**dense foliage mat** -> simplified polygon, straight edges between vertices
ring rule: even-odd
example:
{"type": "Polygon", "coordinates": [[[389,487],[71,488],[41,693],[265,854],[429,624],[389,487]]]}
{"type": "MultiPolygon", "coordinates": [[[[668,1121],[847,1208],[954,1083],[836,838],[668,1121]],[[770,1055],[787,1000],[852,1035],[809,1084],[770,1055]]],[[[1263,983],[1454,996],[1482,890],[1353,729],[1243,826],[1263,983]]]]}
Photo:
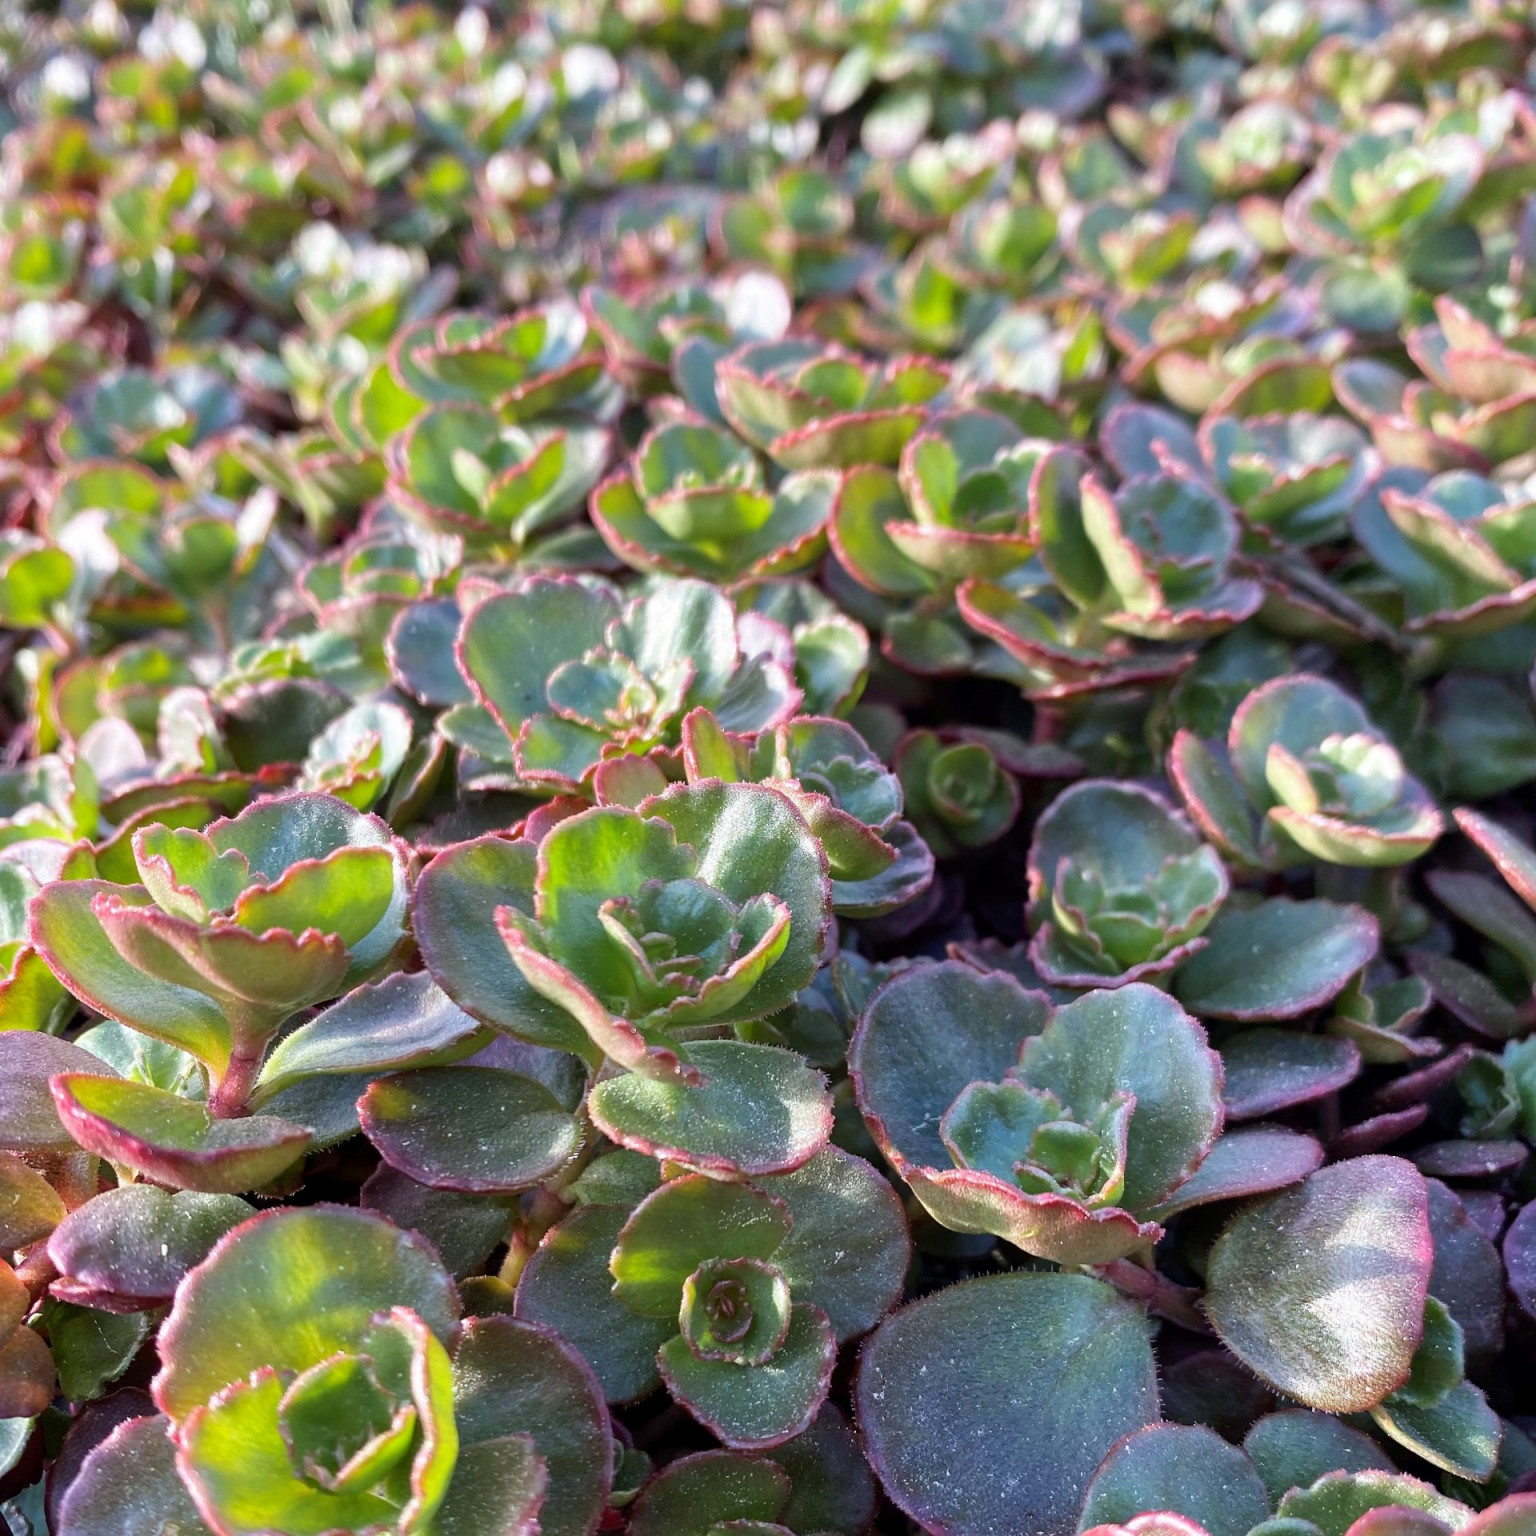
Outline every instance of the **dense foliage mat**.
{"type": "Polygon", "coordinates": [[[0,1],[0,1536],[1536,1536],[1536,20],[1519,0],[571,0],[484,8],[339,0],[0,1]]]}

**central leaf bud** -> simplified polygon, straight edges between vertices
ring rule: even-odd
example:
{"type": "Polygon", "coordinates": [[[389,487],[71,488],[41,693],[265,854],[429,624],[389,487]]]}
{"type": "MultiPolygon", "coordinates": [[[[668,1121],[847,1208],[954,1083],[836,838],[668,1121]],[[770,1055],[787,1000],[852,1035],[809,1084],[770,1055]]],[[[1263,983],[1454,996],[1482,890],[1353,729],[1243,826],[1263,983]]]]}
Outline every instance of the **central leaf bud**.
{"type": "Polygon", "coordinates": [[[682,1334],[695,1357],[745,1366],[763,1365],[779,1350],[789,1330],[791,1301],[788,1283],[779,1268],[759,1258],[707,1259],[684,1283],[679,1322],[682,1334]]]}
{"type": "Polygon", "coordinates": [[[716,1281],[705,1298],[705,1308],[714,1336],[723,1343],[736,1343],[750,1331],[754,1319],[750,1295],[745,1285],[734,1276],[716,1281]]]}

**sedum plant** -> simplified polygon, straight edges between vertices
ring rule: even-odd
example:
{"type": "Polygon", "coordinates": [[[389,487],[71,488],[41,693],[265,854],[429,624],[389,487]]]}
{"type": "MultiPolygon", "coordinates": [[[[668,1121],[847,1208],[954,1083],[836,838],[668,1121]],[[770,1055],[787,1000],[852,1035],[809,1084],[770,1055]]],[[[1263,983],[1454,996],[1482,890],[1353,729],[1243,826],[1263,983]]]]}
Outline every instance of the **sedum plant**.
{"type": "Polygon", "coordinates": [[[1031,959],[1043,978],[1059,986],[1098,986],[1150,979],[1165,973],[1204,947],[1201,938],[1228,893],[1229,879],[1221,859],[1161,797],[1132,785],[1090,780],[1068,787],[1037,822],[1030,851],[1031,959]]]}
{"type": "Polygon", "coordinates": [[[461,1320],[452,1281],[424,1242],[367,1213],[322,1206],[309,1211],[274,1212],[238,1227],[183,1282],[168,1320],[165,1364],[153,1383],[159,1418],[134,1420],[135,1445],[106,1440],[71,1492],[71,1519],[88,1522],[109,1516],[114,1469],[143,1498],[180,1514],[188,1496],[198,1518],[216,1531],[300,1530],[381,1531],[533,1530],[541,1513],[554,1528],[579,1528],[602,1507],[610,1472],[610,1430],[589,1372],[555,1335],[506,1317],[461,1320]],[[157,1436],[174,1446],[174,1460],[154,1450],[157,1436]]]}
{"type": "Polygon", "coordinates": [[[605,758],[677,743],[683,717],[692,707],[709,707],[732,729],[761,730],[791,716],[802,697],[790,668],[770,651],[748,652],[743,645],[742,622],[721,593],[696,580],[667,581],[621,605],[617,593],[605,584],[535,576],[505,592],[490,592],[465,617],[456,644],[458,664],[478,703],[453,713],[446,728],[453,739],[511,770],[507,776],[516,786],[579,794],[605,758]]]}
{"type": "Polygon", "coordinates": [[[665,571],[720,580],[796,571],[814,563],[824,548],[824,529],[836,484],[831,474],[807,470],[786,476],[776,488],[767,485],[756,453],[727,430],[701,422],[680,420],[660,425],[639,445],[628,472],[610,478],[593,494],[592,516],[612,552],[634,569],[665,571]]]}
{"type": "Polygon", "coordinates": [[[1345,866],[1388,867],[1409,862],[1430,847],[1441,833],[1443,819],[1425,787],[1408,772],[1396,747],[1373,724],[1358,702],[1325,678],[1305,675],[1274,680],[1251,692],[1234,713],[1225,746],[1207,743],[1185,729],[1170,750],[1170,769],[1186,806],[1208,838],[1241,866],[1278,869],[1307,857],[1345,866]]]}
{"type": "Polygon", "coordinates": [[[1536,1317],[1536,693],[1536,121],[1531,17],[1507,0],[1042,4],[1018,0],[554,0],[541,8],[94,3],[0,8],[0,1487],[2,1536],[1530,1536],[1536,1446],[1529,1348],[1536,1317]]]}

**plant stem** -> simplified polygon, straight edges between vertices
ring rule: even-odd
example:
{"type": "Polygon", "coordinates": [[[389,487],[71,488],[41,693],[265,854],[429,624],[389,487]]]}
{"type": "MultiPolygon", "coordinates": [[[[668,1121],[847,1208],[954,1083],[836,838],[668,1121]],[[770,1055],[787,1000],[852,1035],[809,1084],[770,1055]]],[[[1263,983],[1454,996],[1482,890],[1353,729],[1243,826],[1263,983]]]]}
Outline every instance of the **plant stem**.
{"type": "Polygon", "coordinates": [[[1145,1303],[1154,1313],[1190,1331],[1209,1337],[1214,1332],[1197,1305],[1197,1294],[1193,1289],[1177,1285],[1164,1277],[1154,1268],[1149,1269],[1126,1258],[1097,1268],[1099,1276],[1130,1296],[1145,1303]]]}
{"type": "Polygon", "coordinates": [[[208,1102],[209,1113],[215,1118],[238,1118],[248,1113],[248,1102],[263,1060],[264,1050],[259,1046],[253,1050],[249,1047],[236,1049],[232,1054],[223,1075],[208,1102]]]}

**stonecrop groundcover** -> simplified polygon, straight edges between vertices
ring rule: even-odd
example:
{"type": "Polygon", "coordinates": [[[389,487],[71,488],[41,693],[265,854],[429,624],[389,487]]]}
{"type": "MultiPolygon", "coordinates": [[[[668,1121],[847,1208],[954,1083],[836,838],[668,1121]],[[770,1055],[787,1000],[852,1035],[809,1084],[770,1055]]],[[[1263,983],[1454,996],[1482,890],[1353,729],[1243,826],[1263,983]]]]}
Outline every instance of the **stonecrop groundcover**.
{"type": "Polygon", "coordinates": [[[0,1536],[1536,1536],[1536,16],[1527,0],[503,0],[477,6],[332,0],[0,1],[0,1536]]]}

